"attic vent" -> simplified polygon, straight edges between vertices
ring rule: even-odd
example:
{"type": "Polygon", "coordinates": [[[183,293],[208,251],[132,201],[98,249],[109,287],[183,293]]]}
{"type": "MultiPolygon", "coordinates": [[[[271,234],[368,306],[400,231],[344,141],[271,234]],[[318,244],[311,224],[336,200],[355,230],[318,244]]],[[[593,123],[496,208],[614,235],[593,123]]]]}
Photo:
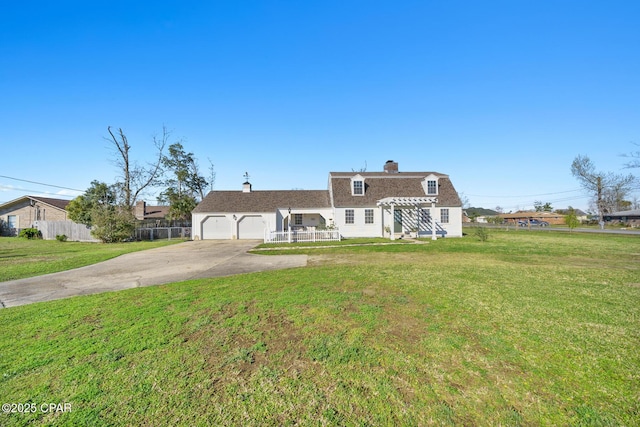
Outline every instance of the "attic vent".
{"type": "Polygon", "coordinates": [[[384,172],[389,173],[398,173],[398,163],[392,160],[389,160],[385,163],[384,168],[384,172]]]}

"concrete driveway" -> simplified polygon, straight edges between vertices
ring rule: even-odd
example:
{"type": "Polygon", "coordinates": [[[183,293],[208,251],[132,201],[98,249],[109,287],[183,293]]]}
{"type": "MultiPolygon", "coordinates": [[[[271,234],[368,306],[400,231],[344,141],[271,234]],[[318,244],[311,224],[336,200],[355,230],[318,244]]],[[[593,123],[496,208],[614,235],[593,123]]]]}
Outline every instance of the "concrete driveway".
{"type": "Polygon", "coordinates": [[[305,266],[307,262],[307,255],[289,255],[267,256],[246,253],[261,241],[235,240],[205,240],[203,241],[191,241],[165,247],[127,254],[104,262],[72,270],[19,280],[0,282],[0,307],[12,307],[31,303],[138,287],[156,285],[192,279],[226,276],[236,274],[305,266]]]}

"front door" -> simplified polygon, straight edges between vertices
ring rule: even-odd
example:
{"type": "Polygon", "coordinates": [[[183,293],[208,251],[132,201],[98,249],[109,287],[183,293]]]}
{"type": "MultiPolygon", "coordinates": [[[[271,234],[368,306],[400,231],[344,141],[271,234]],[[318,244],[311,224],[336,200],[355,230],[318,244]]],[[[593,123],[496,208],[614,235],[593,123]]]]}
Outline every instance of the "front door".
{"type": "Polygon", "coordinates": [[[402,211],[400,210],[394,210],[394,227],[393,229],[394,233],[401,233],[403,232],[402,225],[402,211]]]}

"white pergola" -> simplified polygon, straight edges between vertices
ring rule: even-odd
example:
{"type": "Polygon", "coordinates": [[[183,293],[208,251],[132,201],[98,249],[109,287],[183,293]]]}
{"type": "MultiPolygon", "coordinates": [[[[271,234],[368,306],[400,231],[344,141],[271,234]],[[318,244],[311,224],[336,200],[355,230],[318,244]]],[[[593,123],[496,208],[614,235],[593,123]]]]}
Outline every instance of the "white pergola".
{"type": "Polygon", "coordinates": [[[395,240],[395,236],[393,230],[394,212],[396,207],[410,207],[416,209],[416,217],[419,225],[420,209],[424,207],[431,207],[433,210],[430,216],[431,222],[431,230],[432,240],[436,240],[436,225],[434,211],[435,213],[435,206],[438,201],[436,197],[388,197],[378,201],[376,205],[384,209],[385,208],[390,208],[391,212],[392,223],[390,237],[391,240],[395,240]]]}

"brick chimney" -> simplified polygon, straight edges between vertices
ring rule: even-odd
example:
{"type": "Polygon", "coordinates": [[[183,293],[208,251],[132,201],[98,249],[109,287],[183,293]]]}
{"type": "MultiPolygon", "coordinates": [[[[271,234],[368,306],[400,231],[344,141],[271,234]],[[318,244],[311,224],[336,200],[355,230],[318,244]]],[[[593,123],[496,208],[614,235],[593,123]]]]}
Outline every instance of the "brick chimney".
{"type": "Polygon", "coordinates": [[[146,210],[146,202],[144,201],[137,201],[135,206],[135,210],[134,212],[135,218],[139,220],[143,220],[145,216],[146,210]]]}
{"type": "Polygon", "coordinates": [[[389,160],[385,163],[384,168],[384,172],[389,173],[398,173],[398,163],[392,160],[389,160]]]}

